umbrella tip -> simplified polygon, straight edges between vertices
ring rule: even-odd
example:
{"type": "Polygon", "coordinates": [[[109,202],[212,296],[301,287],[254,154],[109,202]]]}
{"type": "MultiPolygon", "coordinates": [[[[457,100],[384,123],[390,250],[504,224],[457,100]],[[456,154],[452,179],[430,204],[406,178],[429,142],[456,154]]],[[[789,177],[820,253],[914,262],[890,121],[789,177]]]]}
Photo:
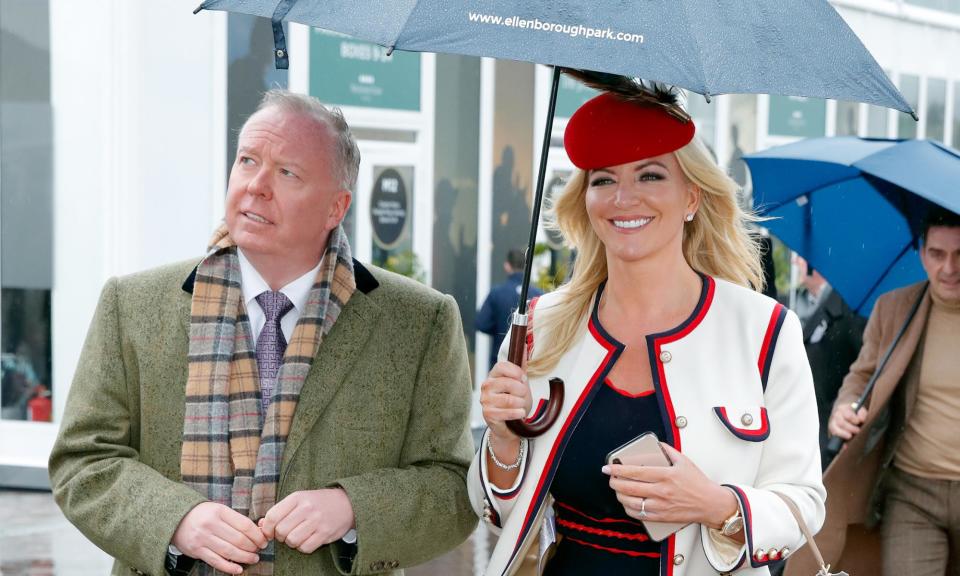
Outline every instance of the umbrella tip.
{"type": "Polygon", "coordinates": [[[197,8],[193,10],[193,14],[195,15],[203,9],[204,5],[204,4],[202,1],[201,4],[197,6],[197,8]]]}
{"type": "Polygon", "coordinates": [[[711,95],[708,93],[704,93],[703,95],[705,99],[706,103],[710,104],[712,100],[711,95]]]}
{"type": "Polygon", "coordinates": [[[917,114],[914,110],[911,109],[910,114],[914,121],[919,121],[919,118],[917,114]]]}
{"type": "Polygon", "coordinates": [[[392,45],[388,47],[388,48],[385,55],[389,58],[392,54],[395,48],[396,47],[392,45]]]}

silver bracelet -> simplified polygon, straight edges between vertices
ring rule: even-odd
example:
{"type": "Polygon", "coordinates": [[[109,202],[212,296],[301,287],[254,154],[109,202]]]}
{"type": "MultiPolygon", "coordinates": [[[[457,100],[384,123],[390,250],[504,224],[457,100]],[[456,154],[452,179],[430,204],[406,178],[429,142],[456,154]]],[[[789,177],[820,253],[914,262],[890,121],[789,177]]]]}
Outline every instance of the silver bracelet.
{"type": "Polygon", "coordinates": [[[519,467],[527,451],[528,439],[524,438],[520,438],[520,445],[517,460],[512,464],[508,465],[501,462],[497,457],[494,450],[492,439],[493,436],[491,432],[488,436],[488,451],[494,464],[499,468],[506,471],[514,470],[519,467]]]}

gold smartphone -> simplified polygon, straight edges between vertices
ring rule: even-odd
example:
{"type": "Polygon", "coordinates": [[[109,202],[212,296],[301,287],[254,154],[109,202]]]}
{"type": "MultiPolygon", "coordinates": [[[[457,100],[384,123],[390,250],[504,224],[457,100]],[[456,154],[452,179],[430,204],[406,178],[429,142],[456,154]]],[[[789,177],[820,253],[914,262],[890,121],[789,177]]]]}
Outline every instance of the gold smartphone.
{"type": "MultiPolygon", "coordinates": [[[[673,465],[659,441],[656,435],[652,432],[646,432],[610,452],[606,459],[607,464],[619,464],[637,466],[669,466],[673,465]]],[[[651,539],[658,542],[662,541],[674,533],[685,527],[687,524],[677,523],[642,521],[647,532],[651,539]]]]}

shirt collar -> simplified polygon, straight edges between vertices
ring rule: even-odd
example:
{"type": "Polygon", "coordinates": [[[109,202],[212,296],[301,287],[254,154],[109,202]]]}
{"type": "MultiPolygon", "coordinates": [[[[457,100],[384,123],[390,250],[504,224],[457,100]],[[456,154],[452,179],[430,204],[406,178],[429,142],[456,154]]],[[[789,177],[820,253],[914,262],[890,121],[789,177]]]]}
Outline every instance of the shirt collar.
{"type": "MultiPolygon", "coordinates": [[[[248,308],[258,295],[265,291],[271,291],[270,287],[253,265],[245,256],[242,250],[238,248],[238,253],[241,275],[241,285],[244,302],[248,308]]],[[[284,286],[280,290],[291,302],[299,313],[302,313],[307,301],[322,260],[313,269],[284,286]]]]}

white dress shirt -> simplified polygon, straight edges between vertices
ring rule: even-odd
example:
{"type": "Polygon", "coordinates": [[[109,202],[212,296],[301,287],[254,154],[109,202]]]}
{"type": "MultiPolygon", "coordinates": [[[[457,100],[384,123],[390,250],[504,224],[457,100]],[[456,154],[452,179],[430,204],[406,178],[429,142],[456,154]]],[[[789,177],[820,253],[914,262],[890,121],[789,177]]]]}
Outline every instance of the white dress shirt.
{"type": "MultiPolygon", "coordinates": [[[[264,291],[271,291],[270,287],[253,265],[245,256],[242,250],[238,249],[241,278],[242,293],[249,319],[252,335],[254,349],[260,333],[265,323],[265,313],[255,298],[264,291]]],[[[315,267],[303,275],[284,286],[279,290],[293,303],[293,308],[281,318],[281,329],[285,339],[289,343],[297,322],[302,314],[318,271],[320,266],[320,261],[315,267]]]]}

